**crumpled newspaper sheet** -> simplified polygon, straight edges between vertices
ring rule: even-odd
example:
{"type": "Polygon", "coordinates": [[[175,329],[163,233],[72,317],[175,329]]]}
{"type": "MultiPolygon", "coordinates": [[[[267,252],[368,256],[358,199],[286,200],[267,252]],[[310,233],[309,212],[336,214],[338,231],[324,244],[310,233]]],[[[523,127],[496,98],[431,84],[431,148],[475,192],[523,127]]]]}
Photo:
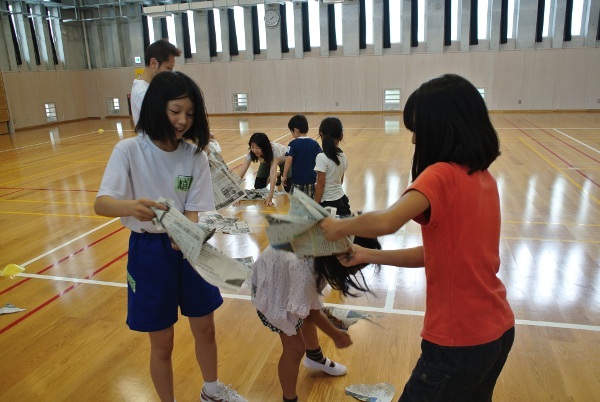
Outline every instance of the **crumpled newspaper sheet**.
{"type": "Polygon", "coordinates": [[[348,330],[349,326],[353,325],[361,319],[365,319],[379,325],[381,325],[372,320],[372,318],[381,317],[353,310],[349,310],[335,307],[324,307],[322,310],[335,327],[342,330],[348,330]]]}
{"type": "Polygon", "coordinates": [[[360,401],[373,402],[391,402],[395,393],[395,387],[388,383],[380,383],[376,384],[359,384],[351,385],[345,388],[346,394],[352,396],[360,401]]]}
{"type": "Polygon", "coordinates": [[[6,303],[4,307],[2,308],[0,308],[0,314],[5,314],[14,313],[18,312],[25,311],[25,309],[18,308],[13,305],[10,303],[6,303]]]}

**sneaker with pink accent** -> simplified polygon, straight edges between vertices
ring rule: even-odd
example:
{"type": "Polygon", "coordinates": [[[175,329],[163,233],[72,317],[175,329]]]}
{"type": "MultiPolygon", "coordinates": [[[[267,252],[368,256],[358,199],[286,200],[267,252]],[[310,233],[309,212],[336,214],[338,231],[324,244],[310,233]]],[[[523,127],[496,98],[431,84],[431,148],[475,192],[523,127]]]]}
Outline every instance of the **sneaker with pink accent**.
{"type": "Polygon", "coordinates": [[[221,383],[219,383],[220,388],[217,394],[212,396],[208,395],[204,387],[202,389],[200,396],[200,401],[203,402],[249,402],[240,395],[233,389],[221,383]]]}
{"type": "Polygon", "coordinates": [[[339,376],[347,374],[347,367],[339,363],[331,361],[328,357],[325,362],[322,364],[310,359],[306,356],[304,359],[304,366],[310,369],[314,369],[322,371],[332,376],[339,376]]]}

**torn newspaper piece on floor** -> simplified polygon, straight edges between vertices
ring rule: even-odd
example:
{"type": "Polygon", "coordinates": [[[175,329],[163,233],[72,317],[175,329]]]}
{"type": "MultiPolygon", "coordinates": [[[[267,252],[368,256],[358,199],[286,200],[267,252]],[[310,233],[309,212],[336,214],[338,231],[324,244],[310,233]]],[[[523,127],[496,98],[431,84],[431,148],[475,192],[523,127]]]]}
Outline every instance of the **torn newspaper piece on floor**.
{"type": "Polygon", "coordinates": [[[359,384],[351,385],[345,388],[346,394],[352,396],[360,401],[373,402],[391,402],[395,393],[395,387],[388,383],[380,383],[376,384],[359,384]]]}
{"type": "Polygon", "coordinates": [[[14,313],[18,312],[25,311],[25,309],[18,308],[10,303],[6,303],[4,307],[0,308],[0,314],[7,314],[14,313]]]}

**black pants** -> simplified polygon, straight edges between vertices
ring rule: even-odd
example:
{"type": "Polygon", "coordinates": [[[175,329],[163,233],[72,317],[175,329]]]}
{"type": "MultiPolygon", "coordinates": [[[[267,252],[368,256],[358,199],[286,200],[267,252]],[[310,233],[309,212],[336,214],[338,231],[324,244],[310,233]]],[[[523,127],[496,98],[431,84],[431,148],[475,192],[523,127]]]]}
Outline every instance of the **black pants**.
{"type": "Polygon", "coordinates": [[[491,402],[495,384],[506,361],[514,341],[515,331],[513,327],[496,340],[486,344],[469,347],[445,347],[423,340],[421,345],[422,353],[408,381],[398,402],[436,401],[451,402],[491,402]]]}
{"type": "Polygon", "coordinates": [[[323,201],[319,204],[324,207],[328,206],[337,208],[336,215],[341,217],[344,216],[350,216],[351,212],[348,198],[345,194],[344,196],[337,200],[331,201],[323,201]]]}

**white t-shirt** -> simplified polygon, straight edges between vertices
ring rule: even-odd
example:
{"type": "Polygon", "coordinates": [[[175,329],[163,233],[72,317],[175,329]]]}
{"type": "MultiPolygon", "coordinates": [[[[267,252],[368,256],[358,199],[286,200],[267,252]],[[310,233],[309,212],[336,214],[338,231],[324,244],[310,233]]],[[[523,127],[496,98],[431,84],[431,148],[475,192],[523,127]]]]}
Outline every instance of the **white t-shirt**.
{"type": "MultiPolygon", "coordinates": [[[[285,162],[286,156],[287,150],[288,152],[288,147],[285,145],[280,144],[275,142],[271,142],[271,144],[273,152],[273,156],[275,160],[276,160],[278,165],[285,162]]],[[[246,156],[246,160],[249,161],[252,159],[249,152],[246,156]]]]}
{"type": "Polygon", "coordinates": [[[321,153],[317,155],[314,170],[318,172],[325,172],[325,186],[323,195],[321,201],[334,201],[339,199],[345,195],[342,185],[342,179],[348,165],[346,157],[344,153],[338,154],[340,162],[339,166],[332,160],[327,157],[325,153],[321,153]]]}
{"type": "MultiPolygon", "coordinates": [[[[211,177],[206,152],[194,153],[197,147],[184,141],[180,142],[178,148],[172,152],[163,151],[154,144],[147,135],[142,134],[138,136],[120,141],[115,147],[108,161],[97,197],[106,195],[119,200],[130,200],[144,198],[156,200],[162,197],[174,200],[174,205],[179,212],[188,211],[210,211],[215,209],[211,177]]],[[[120,217],[123,225],[135,232],[163,233],[165,230],[158,230],[151,221],[140,221],[132,217],[120,217]]]]}
{"type": "Polygon", "coordinates": [[[300,318],[304,319],[308,316],[311,310],[320,310],[323,306],[316,285],[316,278],[314,272],[314,258],[298,258],[292,253],[267,246],[252,267],[252,302],[256,309],[262,313],[272,325],[283,331],[286,335],[295,335],[297,332],[295,328],[300,318]]]}
{"type": "Polygon", "coordinates": [[[149,83],[144,80],[134,79],[131,91],[131,97],[130,97],[132,117],[133,117],[134,125],[137,125],[139,118],[143,100],[149,86],[149,83]]]}

